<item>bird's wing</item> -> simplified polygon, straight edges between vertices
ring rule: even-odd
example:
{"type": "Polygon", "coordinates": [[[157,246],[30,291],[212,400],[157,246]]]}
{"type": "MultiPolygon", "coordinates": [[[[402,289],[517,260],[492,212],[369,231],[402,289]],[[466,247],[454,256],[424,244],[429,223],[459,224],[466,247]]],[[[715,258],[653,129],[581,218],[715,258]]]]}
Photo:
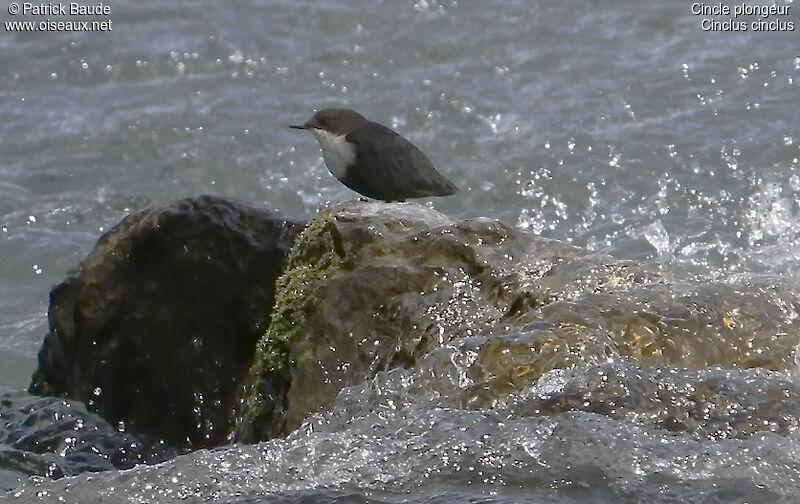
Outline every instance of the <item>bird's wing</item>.
{"type": "Polygon", "coordinates": [[[359,134],[363,129],[348,135],[348,140],[357,142],[359,146],[357,153],[356,168],[353,174],[359,187],[377,194],[390,195],[392,199],[399,199],[452,194],[458,190],[455,186],[437,172],[425,154],[410,142],[392,130],[376,123],[371,123],[375,126],[369,129],[370,140],[359,138],[359,134]]]}

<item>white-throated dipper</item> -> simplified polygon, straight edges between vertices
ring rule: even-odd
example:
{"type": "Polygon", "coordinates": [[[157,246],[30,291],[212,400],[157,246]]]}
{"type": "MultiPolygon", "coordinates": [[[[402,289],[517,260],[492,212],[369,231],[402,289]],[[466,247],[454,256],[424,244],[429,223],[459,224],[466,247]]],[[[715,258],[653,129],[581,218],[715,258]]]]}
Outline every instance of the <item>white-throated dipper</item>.
{"type": "Polygon", "coordinates": [[[325,162],[330,172],[347,187],[367,197],[389,202],[433,196],[443,196],[455,194],[459,189],[454,184],[438,173],[426,155],[413,144],[394,131],[378,123],[370,121],[354,110],[332,108],[320,110],[303,125],[293,125],[289,128],[308,130],[315,135],[321,147],[325,162]]]}

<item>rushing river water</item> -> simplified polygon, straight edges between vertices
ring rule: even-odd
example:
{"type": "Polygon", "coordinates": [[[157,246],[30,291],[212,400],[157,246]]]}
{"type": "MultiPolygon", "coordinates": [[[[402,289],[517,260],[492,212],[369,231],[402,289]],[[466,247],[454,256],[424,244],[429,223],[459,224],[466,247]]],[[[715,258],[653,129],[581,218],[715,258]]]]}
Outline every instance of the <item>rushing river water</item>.
{"type": "MultiPolygon", "coordinates": [[[[434,207],[455,219],[483,216],[621,259],[656,263],[690,290],[709,284],[718,296],[759,288],[778,309],[778,320],[748,319],[755,326],[774,324],[797,338],[800,255],[800,6],[789,0],[776,0],[788,13],[769,16],[773,31],[758,31],[758,17],[744,17],[748,31],[707,31],[702,28],[734,17],[694,14],[691,1],[385,1],[163,2],[145,1],[112,3],[110,15],[87,18],[114,22],[107,32],[3,32],[0,41],[0,140],[0,389],[27,389],[44,333],[49,289],[90,250],[98,236],[128,213],[145,205],[204,193],[226,196],[309,219],[323,203],[355,196],[327,172],[314,139],[285,126],[305,120],[319,107],[342,104],[398,130],[426,152],[440,171],[463,188],[458,196],[434,200],[434,207]]],[[[0,474],[3,489],[16,487],[21,502],[170,502],[465,502],[795,502],[800,492],[800,386],[792,347],[774,363],[699,368],[626,358],[556,369],[497,403],[464,408],[468,386],[445,393],[425,381],[447,361],[456,377],[470,366],[469,341],[436,350],[416,368],[390,371],[341,393],[332,412],[315,417],[284,440],[191,453],[158,466],[82,475],[74,479],[28,481],[8,463],[0,474]],[[612,411],[595,405],[621,390],[635,398],[612,411]],[[676,429],[669,408],[698,416],[676,429]],[[701,388],[718,399],[707,404],[697,398],[701,388]]],[[[10,16],[4,7],[3,19],[43,20],[43,16],[10,16]]]]}

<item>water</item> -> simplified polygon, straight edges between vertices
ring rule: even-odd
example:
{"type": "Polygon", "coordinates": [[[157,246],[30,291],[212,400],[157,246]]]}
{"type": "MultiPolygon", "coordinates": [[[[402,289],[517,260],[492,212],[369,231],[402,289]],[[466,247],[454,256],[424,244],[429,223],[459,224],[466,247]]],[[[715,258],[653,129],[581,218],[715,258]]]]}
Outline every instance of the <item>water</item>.
{"type": "MultiPolygon", "coordinates": [[[[0,387],[26,389],[46,327],[47,291],[88,252],[98,235],[134,208],[209,192],[276,209],[292,217],[310,217],[323,202],[354,197],[327,173],[313,137],[284,127],[306,119],[317,107],[346,105],[399,130],[427,153],[439,170],[463,188],[459,196],[434,201],[436,208],[455,218],[485,216],[623,259],[659,261],[669,273],[696,283],[747,277],[797,286],[799,262],[800,122],[797,117],[800,58],[797,32],[704,32],[687,2],[632,1],[514,2],[438,1],[210,3],[184,2],[114,2],[111,33],[4,33],[0,38],[0,140],[0,387]]],[[[193,454],[159,467],[95,477],[99,488],[126,485],[130,492],[163,491],[163,501],[187,489],[200,500],[227,500],[264,491],[281,492],[290,503],[307,497],[324,502],[410,499],[415,502],[455,501],[497,493],[496,503],[526,497],[538,502],[645,500],[786,500],[797,489],[798,441],[795,429],[732,439],[675,434],[643,425],[635,427],[597,412],[565,412],[555,416],[520,415],[499,409],[465,410],[422,394],[407,393],[407,406],[386,416],[378,405],[363,406],[349,426],[344,406],[319,431],[312,427],[260,447],[237,447],[193,454]],[[370,434],[373,424],[397,434],[386,439],[370,434]],[[445,453],[459,464],[441,466],[445,453]],[[429,432],[404,433],[425,424],[429,432]]],[[[796,389],[794,369],[731,371],[735,383],[763,382],[761,389],[796,389]]],[[[792,9],[786,19],[798,24],[798,5],[778,0],[792,9]]],[[[47,495],[55,499],[68,483],[56,482],[47,495]]],[[[588,376],[597,371],[587,366],[574,372],[588,376]]],[[[687,387],[699,378],[682,375],[687,387]]],[[[618,371],[625,377],[636,364],[618,371]]]]}

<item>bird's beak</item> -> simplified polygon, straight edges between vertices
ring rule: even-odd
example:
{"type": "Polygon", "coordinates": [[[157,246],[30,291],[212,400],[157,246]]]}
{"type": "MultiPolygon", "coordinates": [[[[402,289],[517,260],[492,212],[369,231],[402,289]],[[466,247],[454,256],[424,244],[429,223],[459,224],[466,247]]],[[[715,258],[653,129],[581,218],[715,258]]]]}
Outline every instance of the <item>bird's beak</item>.
{"type": "Polygon", "coordinates": [[[312,119],[310,119],[302,125],[291,125],[288,127],[295,129],[299,129],[308,130],[313,129],[318,127],[319,125],[317,122],[312,119]]]}

